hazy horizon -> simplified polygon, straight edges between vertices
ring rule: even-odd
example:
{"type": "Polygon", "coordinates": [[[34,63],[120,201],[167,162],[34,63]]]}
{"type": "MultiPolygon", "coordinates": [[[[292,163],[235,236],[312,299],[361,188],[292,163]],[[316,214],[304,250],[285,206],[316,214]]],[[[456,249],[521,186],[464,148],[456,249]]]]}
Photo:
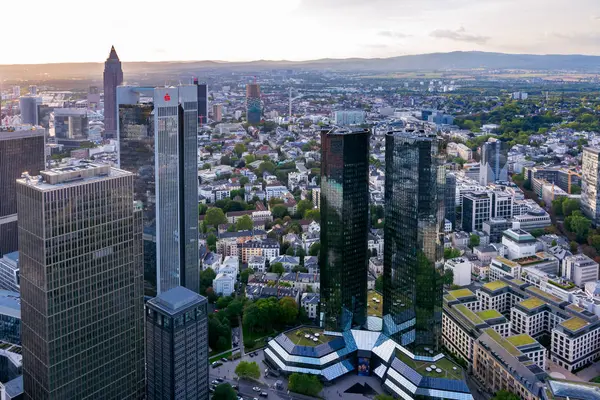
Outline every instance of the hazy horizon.
{"type": "Polygon", "coordinates": [[[5,40],[3,50],[0,54],[0,64],[26,64],[104,62],[113,44],[123,62],[188,61],[215,60],[230,62],[245,62],[255,60],[277,60],[300,61],[327,58],[385,58],[404,55],[459,51],[479,51],[524,54],[573,54],[600,55],[600,3],[596,0],[580,0],[575,4],[559,0],[485,0],[477,2],[469,0],[283,0],[228,0],[195,2],[191,0],[175,0],[167,4],[154,0],[147,1],[141,6],[128,2],[109,0],[84,8],[76,0],[58,0],[54,2],[33,0],[29,2],[11,2],[3,6],[3,27],[5,32],[15,32],[19,40],[5,40]],[[43,41],[46,31],[54,38],[53,30],[64,32],[64,37],[43,41]],[[169,8],[176,17],[156,17],[169,8]]]}

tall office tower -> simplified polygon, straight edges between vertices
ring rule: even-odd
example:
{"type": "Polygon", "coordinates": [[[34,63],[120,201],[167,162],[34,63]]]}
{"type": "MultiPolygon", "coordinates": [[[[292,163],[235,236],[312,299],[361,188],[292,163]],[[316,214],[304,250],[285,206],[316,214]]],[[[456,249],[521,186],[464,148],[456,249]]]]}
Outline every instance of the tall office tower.
{"type": "Polygon", "coordinates": [[[594,226],[598,226],[600,222],[600,149],[597,148],[585,147],[583,152],[582,167],[582,180],[581,209],[583,214],[592,220],[594,226]]]}
{"type": "Polygon", "coordinates": [[[194,77],[193,84],[197,85],[198,91],[198,111],[199,123],[202,125],[207,123],[208,115],[208,92],[206,83],[198,83],[198,79],[194,77]]]}
{"type": "Polygon", "coordinates": [[[509,147],[508,143],[492,138],[481,146],[480,177],[480,184],[485,186],[490,183],[501,181],[505,182],[508,181],[508,153],[509,147]]]}
{"type": "Polygon", "coordinates": [[[32,127],[27,130],[21,129],[11,132],[0,130],[0,256],[18,250],[18,240],[16,180],[26,171],[33,175],[37,175],[45,167],[45,130],[40,128],[36,129],[32,127]]]}
{"type": "Polygon", "coordinates": [[[490,193],[486,192],[478,193],[474,192],[463,194],[462,217],[461,219],[462,223],[462,229],[467,232],[481,231],[483,228],[483,223],[491,219],[492,217],[492,197],[490,193]]]}
{"type": "Polygon", "coordinates": [[[445,219],[451,222],[453,229],[456,229],[456,175],[452,173],[446,173],[445,192],[445,219]]]}
{"type": "Polygon", "coordinates": [[[29,96],[23,96],[19,98],[19,106],[21,114],[21,123],[29,125],[39,125],[39,113],[37,101],[37,97],[29,96]]]}
{"type": "Polygon", "coordinates": [[[59,144],[63,144],[66,148],[79,148],[82,142],[88,141],[89,137],[89,121],[87,111],[86,109],[72,108],[58,108],[54,110],[54,132],[55,138],[59,144]]]}
{"type": "MultiPolygon", "coordinates": [[[[135,198],[143,203],[144,211],[145,237],[155,239],[155,261],[147,257],[147,262],[155,265],[158,294],[177,286],[183,286],[195,292],[199,292],[199,264],[197,198],[197,133],[198,127],[197,88],[194,84],[169,88],[146,88],[122,86],[117,89],[119,114],[118,129],[120,167],[135,174],[135,198]]],[[[151,245],[146,241],[145,248],[150,250],[151,245]]]]}
{"type": "Polygon", "coordinates": [[[141,399],[144,395],[145,383],[144,360],[144,312],[141,229],[141,211],[134,208],[132,174],[104,165],[83,162],[78,165],[42,171],[40,178],[27,176],[17,181],[17,196],[19,223],[24,392],[26,399],[141,399]]]}
{"type": "Polygon", "coordinates": [[[222,112],[223,106],[220,104],[213,104],[212,108],[212,112],[213,120],[216,122],[221,122],[222,120],[222,112]]]}
{"type": "Polygon", "coordinates": [[[113,45],[109,55],[105,63],[104,74],[104,116],[105,138],[115,138],[117,129],[117,107],[116,90],[123,82],[123,76],[122,65],[113,45]]]}
{"type": "Polygon", "coordinates": [[[208,388],[208,336],[207,299],[185,288],[178,286],[162,293],[147,302],[146,323],[146,346],[147,388],[146,395],[148,400],[180,399],[208,400],[209,393],[208,388]]]}
{"type": "Polygon", "coordinates": [[[35,85],[30,85],[29,88],[29,95],[34,96],[38,95],[37,94],[37,86],[35,85]]]}
{"type": "Polygon", "coordinates": [[[436,353],[440,351],[443,283],[442,279],[443,267],[439,262],[443,256],[444,200],[445,170],[440,161],[437,138],[421,132],[388,132],[386,139],[385,222],[383,310],[384,332],[416,354],[431,356],[430,350],[436,353]]]}
{"type": "Polygon", "coordinates": [[[261,93],[259,84],[253,83],[255,84],[248,84],[247,86],[246,103],[247,113],[246,117],[249,124],[256,124],[260,123],[262,116],[261,93]]]}
{"type": "Polygon", "coordinates": [[[368,255],[368,219],[369,198],[368,179],[369,157],[369,129],[339,129],[333,128],[321,131],[322,154],[321,177],[321,249],[319,259],[321,271],[321,285],[320,289],[321,307],[321,323],[327,330],[344,331],[356,326],[361,326],[366,322],[368,255]]]}

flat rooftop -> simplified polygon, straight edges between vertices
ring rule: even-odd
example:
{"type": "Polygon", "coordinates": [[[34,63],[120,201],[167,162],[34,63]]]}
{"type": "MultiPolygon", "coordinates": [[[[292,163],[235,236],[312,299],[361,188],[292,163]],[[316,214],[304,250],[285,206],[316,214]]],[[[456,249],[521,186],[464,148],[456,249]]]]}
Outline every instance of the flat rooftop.
{"type": "Polygon", "coordinates": [[[504,318],[504,317],[501,313],[496,310],[492,309],[488,309],[490,310],[485,310],[477,312],[476,313],[477,316],[484,321],[489,320],[500,318],[504,318]]]}
{"type": "Polygon", "coordinates": [[[491,291],[494,291],[499,290],[503,288],[508,287],[508,284],[502,281],[492,281],[494,282],[489,282],[483,285],[483,287],[491,291]]]}
{"type": "Polygon", "coordinates": [[[449,294],[453,297],[457,299],[476,296],[475,295],[471,290],[467,289],[457,289],[459,290],[455,290],[449,291],[449,294]]]}
{"type": "Polygon", "coordinates": [[[41,171],[39,177],[29,176],[25,176],[17,180],[21,184],[29,186],[41,191],[53,190],[58,188],[81,184],[83,182],[90,182],[108,178],[113,178],[131,175],[131,173],[124,170],[118,169],[105,164],[82,162],[76,165],[62,167],[41,171]]]}
{"type": "Polygon", "coordinates": [[[300,329],[291,331],[284,334],[296,345],[300,346],[315,347],[326,343],[337,337],[325,335],[323,329],[313,328],[300,328],[300,329]]]}
{"type": "Polygon", "coordinates": [[[196,305],[206,302],[206,299],[202,296],[186,288],[179,286],[171,289],[148,301],[148,304],[169,314],[172,315],[196,305]]]}
{"type": "Polygon", "coordinates": [[[529,310],[532,310],[545,305],[547,304],[546,302],[536,297],[531,297],[518,303],[524,307],[529,310]]]}
{"type": "Polygon", "coordinates": [[[367,312],[368,316],[373,316],[382,317],[383,299],[382,295],[377,292],[373,290],[369,290],[367,294],[367,312]]]}
{"type": "Polygon", "coordinates": [[[573,317],[573,318],[566,320],[559,324],[560,325],[569,330],[573,332],[575,332],[589,325],[590,325],[590,323],[578,317],[573,317]]]}
{"type": "Polygon", "coordinates": [[[415,360],[408,356],[401,350],[397,349],[395,353],[398,359],[421,375],[426,377],[443,378],[453,380],[462,380],[463,378],[462,368],[445,357],[435,362],[427,361],[427,362],[415,360]],[[441,370],[441,372],[437,372],[437,368],[441,370]],[[435,370],[431,367],[435,366],[435,370]],[[431,371],[427,371],[428,368],[431,371]]]}
{"type": "Polygon", "coordinates": [[[532,344],[535,344],[537,341],[529,335],[525,334],[521,334],[519,335],[515,335],[507,337],[506,340],[514,346],[518,348],[518,347],[532,344]]]}

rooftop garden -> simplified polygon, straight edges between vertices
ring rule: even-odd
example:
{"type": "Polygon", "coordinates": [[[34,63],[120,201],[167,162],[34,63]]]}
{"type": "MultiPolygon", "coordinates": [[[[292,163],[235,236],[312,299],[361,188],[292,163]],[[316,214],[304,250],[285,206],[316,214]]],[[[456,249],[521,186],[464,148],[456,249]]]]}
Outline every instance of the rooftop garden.
{"type": "Polygon", "coordinates": [[[541,259],[537,256],[527,256],[529,257],[525,257],[513,260],[514,262],[519,264],[523,266],[526,265],[531,265],[539,263],[546,260],[541,259]]]}
{"type": "Polygon", "coordinates": [[[538,288],[533,286],[526,289],[548,300],[556,303],[560,303],[564,301],[561,299],[538,288]]]}
{"type": "Polygon", "coordinates": [[[459,290],[455,290],[449,291],[449,294],[455,298],[458,299],[466,297],[472,297],[476,295],[470,290],[468,289],[457,289],[459,290]]]}
{"type": "Polygon", "coordinates": [[[573,332],[574,332],[585,327],[590,324],[588,322],[578,317],[574,317],[570,319],[562,322],[560,325],[569,330],[573,332]]]}
{"type": "Polygon", "coordinates": [[[483,287],[487,288],[488,290],[495,291],[503,288],[508,286],[508,284],[502,281],[498,281],[489,282],[483,285],[483,287]]]}
{"type": "Polygon", "coordinates": [[[453,307],[458,311],[464,316],[471,322],[476,325],[481,324],[485,323],[484,322],[479,316],[465,306],[463,305],[457,305],[453,307]]]}
{"type": "Polygon", "coordinates": [[[396,354],[397,358],[421,375],[428,377],[442,378],[454,380],[462,380],[463,378],[462,368],[445,357],[435,362],[426,362],[414,360],[400,350],[396,350],[396,354]],[[438,368],[441,372],[437,372],[438,368]]]}
{"type": "Polygon", "coordinates": [[[534,309],[542,306],[546,304],[544,301],[536,297],[531,297],[527,299],[520,302],[519,304],[529,310],[533,310],[534,309]]]}
{"type": "Polygon", "coordinates": [[[485,320],[489,320],[503,317],[503,315],[499,312],[498,311],[493,309],[491,309],[482,311],[476,313],[478,317],[485,321],[485,320]]]}
{"type": "Polygon", "coordinates": [[[367,312],[368,316],[373,316],[382,317],[383,302],[383,298],[381,294],[373,290],[369,290],[367,294],[367,312]]]}
{"type": "Polygon", "coordinates": [[[548,283],[552,285],[560,288],[565,290],[569,290],[577,287],[576,286],[574,283],[569,282],[565,282],[563,283],[550,280],[548,280],[548,283]]]}
{"type": "Polygon", "coordinates": [[[514,268],[518,266],[518,264],[517,263],[500,256],[496,257],[496,260],[507,266],[511,268],[514,268]]]}
{"type": "Polygon", "coordinates": [[[519,334],[521,335],[516,335],[507,337],[506,340],[510,343],[516,347],[518,347],[532,344],[536,343],[536,340],[530,336],[526,334],[519,334]]]}
{"type": "Polygon", "coordinates": [[[580,313],[585,311],[585,309],[574,304],[572,304],[566,307],[566,308],[576,312],[580,312],[580,313]]]}
{"type": "Polygon", "coordinates": [[[516,357],[520,356],[523,353],[519,350],[510,342],[493,329],[489,328],[484,330],[490,337],[506,350],[512,355],[516,357]]]}
{"type": "Polygon", "coordinates": [[[330,341],[333,337],[328,336],[323,334],[323,330],[319,329],[309,328],[304,328],[299,330],[287,332],[286,335],[295,345],[304,346],[315,347],[319,345],[324,344],[330,341]]]}

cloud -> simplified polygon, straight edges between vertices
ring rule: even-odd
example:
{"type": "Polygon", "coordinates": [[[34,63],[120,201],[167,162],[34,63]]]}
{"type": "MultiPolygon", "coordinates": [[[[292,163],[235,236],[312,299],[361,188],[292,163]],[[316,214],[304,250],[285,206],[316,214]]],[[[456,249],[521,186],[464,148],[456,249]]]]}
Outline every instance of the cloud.
{"type": "Polygon", "coordinates": [[[550,36],[558,39],[565,42],[574,44],[577,43],[581,44],[581,43],[593,45],[598,45],[600,42],[600,33],[594,32],[583,32],[571,33],[567,34],[560,32],[552,32],[550,36]]]}
{"type": "Polygon", "coordinates": [[[378,32],[379,37],[380,36],[397,39],[401,39],[411,37],[412,35],[407,34],[400,32],[391,31],[387,30],[388,31],[382,31],[378,32]]]}
{"type": "Polygon", "coordinates": [[[431,32],[430,36],[436,38],[450,39],[450,40],[466,42],[478,44],[482,45],[487,43],[491,37],[478,35],[467,33],[464,27],[460,27],[460,28],[456,30],[444,29],[438,29],[431,32]]]}

